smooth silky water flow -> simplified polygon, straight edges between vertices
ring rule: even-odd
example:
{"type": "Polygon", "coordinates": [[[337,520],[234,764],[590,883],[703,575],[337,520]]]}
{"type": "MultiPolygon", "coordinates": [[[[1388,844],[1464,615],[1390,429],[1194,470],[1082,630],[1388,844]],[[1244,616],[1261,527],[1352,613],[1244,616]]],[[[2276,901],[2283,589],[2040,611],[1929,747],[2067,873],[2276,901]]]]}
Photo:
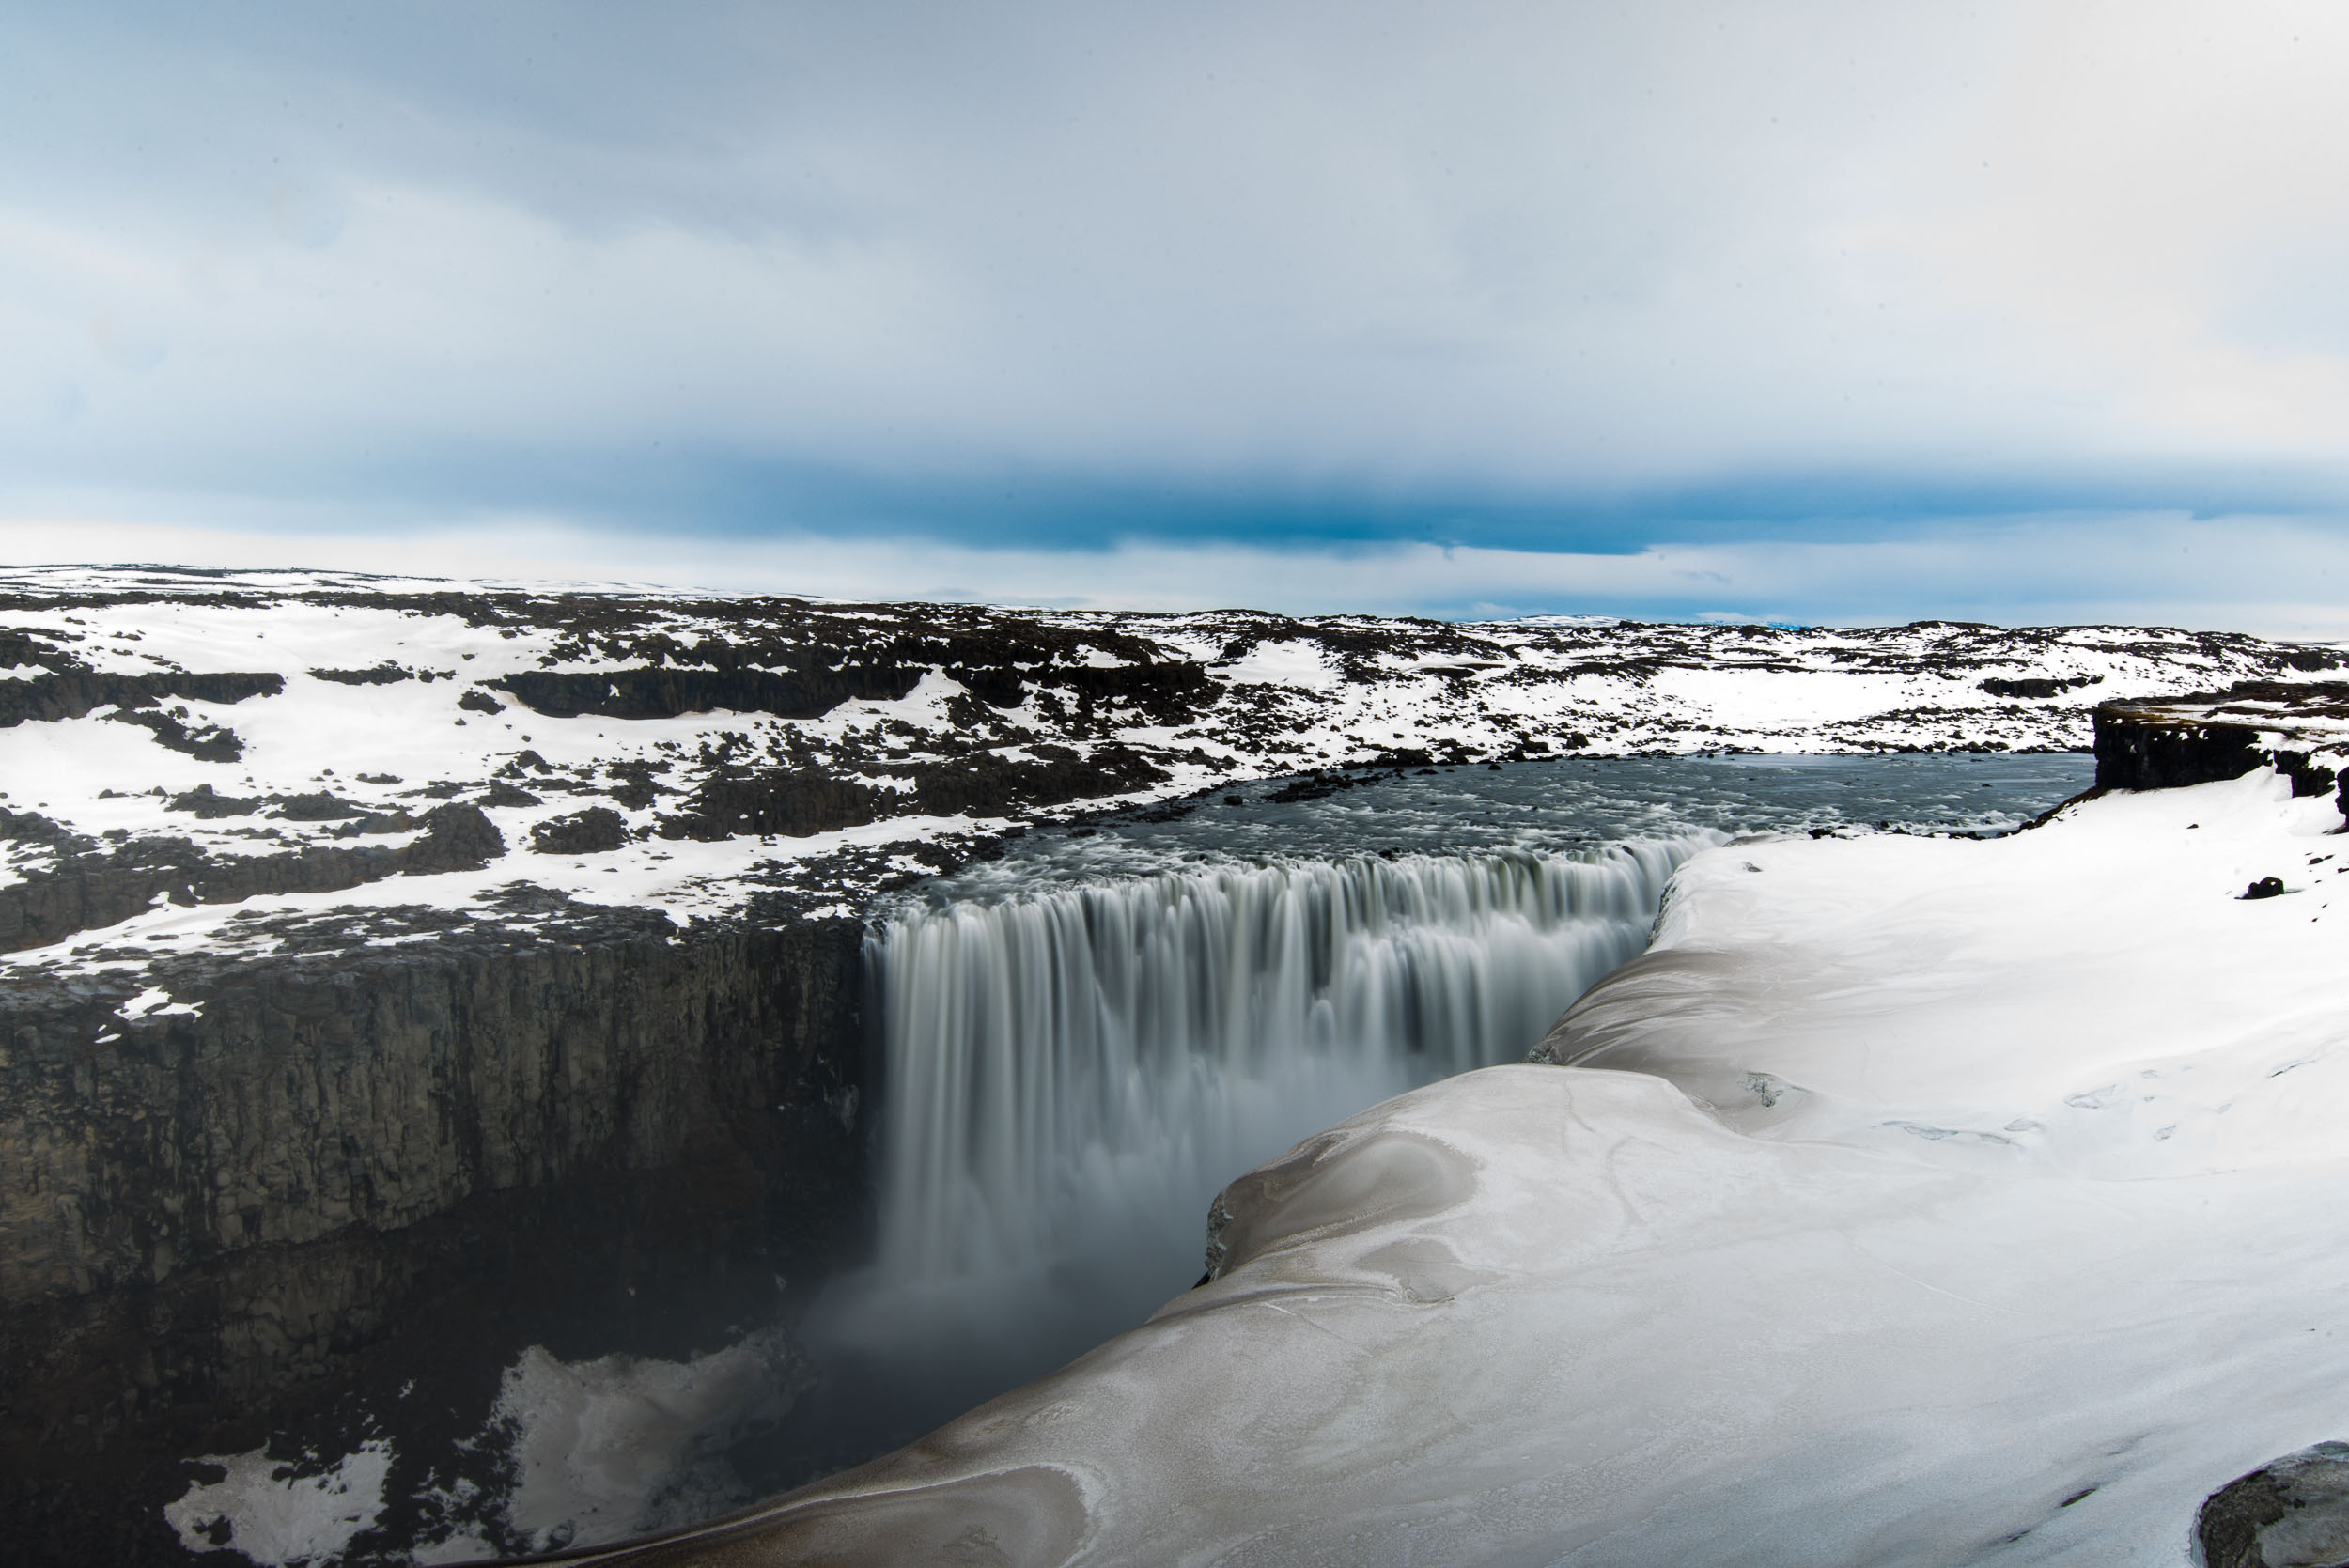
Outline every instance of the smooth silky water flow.
{"type": "Polygon", "coordinates": [[[1522,1057],[1580,992],[1641,950],[1671,874],[1687,857],[1736,834],[1858,827],[1925,831],[2004,831],[2088,785],[2093,764],[2085,755],[1902,755],[1566,760],[1384,774],[1317,798],[1278,801],[1279,784],[1245,785],[1186,813],[1144,812],[1085,833],[1057,831],[1022,840],[1003,859],[926,884],[877,917],[866,941],[868,993],[879,1062],[877,1257],[868,1268],[834,1282],[801,1329],[825,1375],[795,1418],[812,1475],[890,1448],[1140,1322],[1199,1275],[1207,1205],[1223,1184],[1315,1131],[1437,1078],[1522,1057]]]}

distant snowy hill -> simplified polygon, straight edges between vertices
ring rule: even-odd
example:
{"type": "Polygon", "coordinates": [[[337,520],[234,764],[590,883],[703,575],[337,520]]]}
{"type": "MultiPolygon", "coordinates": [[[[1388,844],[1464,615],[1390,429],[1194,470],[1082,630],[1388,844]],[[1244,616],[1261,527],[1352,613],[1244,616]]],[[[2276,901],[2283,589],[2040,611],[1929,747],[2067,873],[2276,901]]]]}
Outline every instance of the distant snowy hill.
{"type": "Polygon", "coordinates": [[[989,831],[1025,818],[1316,769],[1703,750],[2072,749],[2086,747],[2092,703],[2332,670],[2340,654],[2238,636],[2110,627],[2013,629],[1944,623],[1851,630],[1614,623],[1567,617],[1485,624],[1226,612],[1184,615],[1085,613],[484,585],[325,574],[42,567],[0,573],[0,829],[7,836],[0,944],[26,962],[60,962],[83,933],[119,926],[227,940],[230,913],[298,916],[331,908],[474,908],[518,880],[591,904],[656,907],[680,919],[739,908],[752,887],[811,889],[805,908],[849,908],[860,888],[943,863],[926,842],[989,831]]]}

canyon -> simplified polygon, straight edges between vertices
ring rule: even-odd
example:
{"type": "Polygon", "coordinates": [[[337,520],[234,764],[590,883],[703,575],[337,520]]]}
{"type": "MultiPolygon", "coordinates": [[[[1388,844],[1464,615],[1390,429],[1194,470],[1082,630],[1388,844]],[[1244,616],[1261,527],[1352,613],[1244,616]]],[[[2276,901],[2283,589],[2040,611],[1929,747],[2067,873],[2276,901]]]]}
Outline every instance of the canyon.
{"type": "MultiPolygon", "coordinates": [[[[2215,692],[2314,693],[2342,660],[2331,649],[2144,629],[1827,629],[1075,613],[257,573],[60,568],[0,573],[0,945],[8,949],[0,1063],[0,1465],[30,1549],[67,1560],[182,1561],[160,1511],[184,1492],[189,1455],[232,1453],[403,1400],[486,1407],[517,1350],[684,1358],[793,1306],[870,1243],[876,1219],[864,944],[878,901],[1000,853],[1024,831],[1223,809],[1226,797],[1332,799],[1411,773],[1564,757],[1758,753],[2086,750],[2098,702],[2202,697],[2145,784],[2231,766],[2273,725],[2215,692]]],[[[456,1473],[406,1477],[391,1493],[463,1500],[456,1473]]]]}

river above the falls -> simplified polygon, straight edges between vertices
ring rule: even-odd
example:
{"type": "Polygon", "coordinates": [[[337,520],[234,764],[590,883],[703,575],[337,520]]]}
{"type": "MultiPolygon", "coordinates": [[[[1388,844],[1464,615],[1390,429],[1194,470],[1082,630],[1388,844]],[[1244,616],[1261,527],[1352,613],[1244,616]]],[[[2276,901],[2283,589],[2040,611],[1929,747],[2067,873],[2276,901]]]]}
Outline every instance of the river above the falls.
{"type": "Polygon", "coordinates": [[[2093,759],[2084,753],[1919,753],[1879,754],[1705,754],[1666,757],[1579,758],[1408,769],[1356,769],[1253,783],[1199,799],[1128,812],[1094,827],[1042,831],[1015,842],[1002,859],[924,883],[906,901],[933,905],[989,902],[1078,882],[1133,877],[1206,862],[1332,861],[1375,853],[1567,852],[1711,831],[1728,834],[1850,829],[1990,833],[2010,831],[2093,783],[2093,759]]]}
{"type": "Polygon", "coordinates": [[[1321,775],[1257,784],[1015,841],[1003,857],[923,884],[875,915],[866,949],[878,1192],[875,1261],[832,1285],[802,1328],[823,1376],[791,1424],[813,1445],[811,1470],[883,1451],[1139,1322],[1198,1277],[1212,1195],[1244,1170],[1386,1098],[1455,1073],[1521,1058],[1582,990],[1641,952],[1672,871],[1690,855],[1742,834],[1865,830],[1992,834],[2013,830],[2092,782],[2084,754],[1911,754],[1584,759],[1321,775]]]}

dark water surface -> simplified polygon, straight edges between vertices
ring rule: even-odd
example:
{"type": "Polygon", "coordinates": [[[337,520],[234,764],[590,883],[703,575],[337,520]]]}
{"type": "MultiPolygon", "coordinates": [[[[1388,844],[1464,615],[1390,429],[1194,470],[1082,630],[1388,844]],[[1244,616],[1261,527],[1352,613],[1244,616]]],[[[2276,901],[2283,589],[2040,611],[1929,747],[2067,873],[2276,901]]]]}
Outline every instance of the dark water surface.
{"type": "Polygon", "coordinates": [[[1040,883],[1137,875],[1197,858],[1334,860],[1367,852],[1573,851],[1644,838],[1677,837],[1706,829],[1735,834],[1848,827],[1915,831],[1994,832],[2011,830],[2093,784],[2094,760],[2084,753],[1752,755],[1575,759],[1323,776],[1236,787],[1237,807],[1215,796],[1178,817],[1158,820],[1146,810],[1105,825],[1088,838],[1057,831],[1032,836],[1000,862],[925,885],[929,902],[1000,897],[1040,883]],[[1340,780],[1365,781],[1304,799],[1283,800],[1283,794],[1340,780]]]}

